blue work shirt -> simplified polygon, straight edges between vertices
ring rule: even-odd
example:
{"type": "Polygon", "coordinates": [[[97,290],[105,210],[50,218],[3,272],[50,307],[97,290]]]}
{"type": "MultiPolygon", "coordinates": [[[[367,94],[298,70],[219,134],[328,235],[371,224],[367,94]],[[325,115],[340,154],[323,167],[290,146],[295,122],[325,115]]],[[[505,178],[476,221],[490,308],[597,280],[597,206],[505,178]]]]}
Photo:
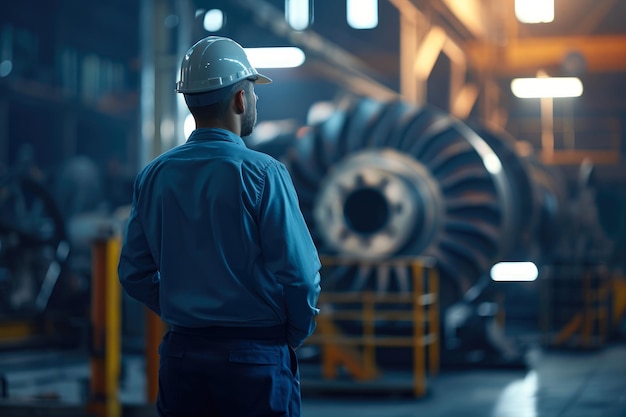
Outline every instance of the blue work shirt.
{"type": "Polygon", "coordinates": [[[132,205],[118,268],[120,282],[129,295],[144,303],[167,323],[187,327],[221,326],[242,327],[266,327],[287,323],[287,342],[293,347],[298,346],[314,331],[317,299],[320,291],[320,263],[317,252],[299,207],[297,195],[288,172],[284,165],[268,155],[249,149],[240,137],[226,129],[196,129],[186,143],[166,152],[147,165],[138,175],[135,181],[132,205]]]}

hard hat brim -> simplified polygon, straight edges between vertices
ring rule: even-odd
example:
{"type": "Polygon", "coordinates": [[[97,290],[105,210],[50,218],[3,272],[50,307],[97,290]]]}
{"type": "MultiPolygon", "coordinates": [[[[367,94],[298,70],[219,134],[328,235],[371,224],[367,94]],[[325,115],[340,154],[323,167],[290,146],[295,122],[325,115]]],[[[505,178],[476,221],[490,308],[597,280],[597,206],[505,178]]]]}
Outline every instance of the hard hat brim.
{"type": "Polygon", "coordinates": [[[268,84],[272,83],[272,79],[266,76],[261,74],[257,74],[258,78],[255,80],[255,84],[268,84]]]}

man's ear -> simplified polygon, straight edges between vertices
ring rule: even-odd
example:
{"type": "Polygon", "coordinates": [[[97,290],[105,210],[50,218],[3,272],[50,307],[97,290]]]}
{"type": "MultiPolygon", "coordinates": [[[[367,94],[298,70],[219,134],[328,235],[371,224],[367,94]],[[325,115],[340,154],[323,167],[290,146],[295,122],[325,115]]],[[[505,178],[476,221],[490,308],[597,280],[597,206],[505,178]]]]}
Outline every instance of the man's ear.
{"type": "Polygon", "coordinates": [[[243,90],[239,90],[235,93],[234,98],[234,107],[237,114],[241,114],[245,112],[245,91],[243,90]]]}

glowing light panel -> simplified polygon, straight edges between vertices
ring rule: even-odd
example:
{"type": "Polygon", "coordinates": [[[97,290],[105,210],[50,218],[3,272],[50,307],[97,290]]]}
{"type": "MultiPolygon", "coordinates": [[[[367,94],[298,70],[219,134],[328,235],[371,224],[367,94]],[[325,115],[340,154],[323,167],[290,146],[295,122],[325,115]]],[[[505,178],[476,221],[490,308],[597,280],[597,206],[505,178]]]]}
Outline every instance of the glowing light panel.
{"type": "Polygon", "coordinates": [[[378,24],[378,0],[347,0],[347,21],[350,26],[355,29],[370,29],[375,28],[378,24]]]}
{"type": "Polygon", "coordinates": [[[312,20],[312,10],[310,6],[310,0],[285,0],[285,18],[288,24],[295,30],[304,30],[309,26],[312,20]]]}
{"type": "Polygon", "coordinates": [[[562,97],[578,97],[582,95],[583,91],[583,85],[580,79],[573,77],[541,77],[539,78],[520,78],[512,80],[511,85],[511,90],[516,97],[523,98],[544,98],[551,97],[555,98],[562,97]]]}
{"type": "Polygon", "coordinates": [[[515,13],[516,17],[520,22],[532,24],[541,23],[548,23],[554,21],[554,0],[515,0],[515,13]]]}
{"type": "Polygon", "coordinates": [[[305,54],[301,49],[294,47],[268,47],[266,48],[245,48],[245,51],[248,58],[253,67],[258,68],[290,68],[297,67],[303,64],[305,60],[305,54]]]}
{"type": "Polygon", "coordinates": [[[535,264],[531,262],[501,262],[494,265],[491,269],[490,276],[493,281],[504,281],[517,282],[522,281],[526,282],[535,281],[538,276],[538,270],[535,264]]]}

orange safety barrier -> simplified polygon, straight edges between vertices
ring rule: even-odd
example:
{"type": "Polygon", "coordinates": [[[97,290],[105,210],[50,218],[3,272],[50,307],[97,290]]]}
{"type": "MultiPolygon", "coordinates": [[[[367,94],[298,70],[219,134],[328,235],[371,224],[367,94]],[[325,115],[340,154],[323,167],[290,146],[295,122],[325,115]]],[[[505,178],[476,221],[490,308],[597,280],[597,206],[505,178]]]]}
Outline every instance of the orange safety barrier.
{"type": "Polygon", "coordinates": [[[542,323],[544,344],[557,347],[564,346],[584,348],[600,347],[607,341],[611,317],[610,310],[613,282],[607,269],[602,266],[595,266],[573,267],[560,267],[562,271],[557,270],[557,277],[547,277],[543,286],[543,306],[542,323]]]}
{"type": "Polygon", "coordinates": [[[426,366],[428,357],[428,370],[431,375],[437,374],[439,369],[439,333],[438,272],[430,260],[422,258],[397,258],[376,262],[322,257],[322,263],[325,267],[333,265],[378,266],[405,267],[410,268],[412,279],[412,291],[405,293],[379,293],[372,291],[328,292],[323,290],[319,299],[320,313],[317,319],[317,328],[315,333],[307,340],[307,344],[318,344],[321,349],[322,371],[323,377],[327,379],[336,379],[340,365],[345,367],[351,377],[358,381],[372,380],[382,373],[376,362],[376,347],[399,348],[411,348],[413,353],[413,392],[415,396],[423,396],[426,392],[426,366]],[[377,331],[376,321],[391,320],[411,322],[412,332],[408,336],[384,335],[377,331]],[[337,323],[343,321],[360,322],[363,330],[359,335],[345,334],[337,323]]]}

